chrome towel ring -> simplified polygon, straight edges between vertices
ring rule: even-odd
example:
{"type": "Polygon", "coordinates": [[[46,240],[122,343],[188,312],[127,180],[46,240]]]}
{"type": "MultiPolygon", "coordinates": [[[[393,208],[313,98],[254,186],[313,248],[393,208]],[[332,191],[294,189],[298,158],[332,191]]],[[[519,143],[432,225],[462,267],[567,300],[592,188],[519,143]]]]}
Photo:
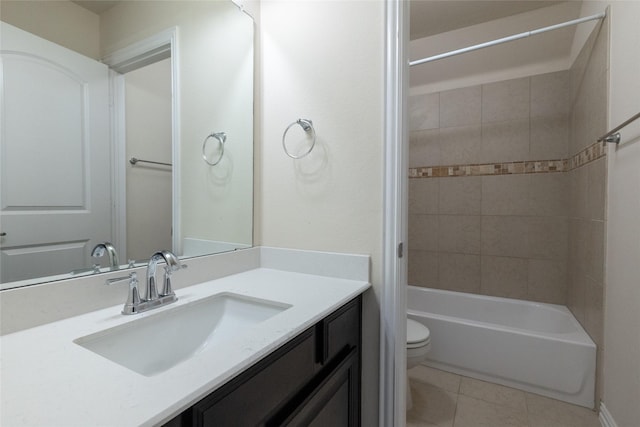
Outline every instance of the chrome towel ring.
{"type": "Polygon", "coordinates": [[[299,159],[304,157],[308,155],[313,149],[315,145],[316,141],[316,133],[311,120],[305,119],[300,119],[290,124],[285,130],[282,139],[283,148],[286,154],[290,157],[294,159],[299,159]],[[291,153],[287,148],[285,140],[287,133],[292,126],[296,125],[296,124],[301,126],[304,131],[312,136],[312,141],[310,146],[308,150],[302,154],[297,156],[291,153]]]}
{"type": "Polygon", "coordinates": [[[224,146],[226,139],[226,132],[219,132],[217,133],[213,133],[207,136],[204,140],[202,148],[202,155],[203,159],[208,165],[213,166],[217,165],[221,161],[224,154],[224,146]],[[210,138],[215,138],[219,143],[220,148],[220,152],[219,156],[215,162],[209,161],[206,155],[206,147],[207,143],[210,138]]]}

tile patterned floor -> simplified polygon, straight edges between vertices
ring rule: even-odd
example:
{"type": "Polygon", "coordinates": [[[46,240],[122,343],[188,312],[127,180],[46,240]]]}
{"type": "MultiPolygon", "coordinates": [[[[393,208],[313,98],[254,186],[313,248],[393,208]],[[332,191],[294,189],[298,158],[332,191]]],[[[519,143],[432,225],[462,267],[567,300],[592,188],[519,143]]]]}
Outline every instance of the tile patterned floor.
{"type": "Polygon", "coordinates": [[[407,427],[600,427],[596,412],[578,406],[503,386],[437,370],[421,365],[410,370],[409,375],[414,407],[407,413],[407,427]]]}

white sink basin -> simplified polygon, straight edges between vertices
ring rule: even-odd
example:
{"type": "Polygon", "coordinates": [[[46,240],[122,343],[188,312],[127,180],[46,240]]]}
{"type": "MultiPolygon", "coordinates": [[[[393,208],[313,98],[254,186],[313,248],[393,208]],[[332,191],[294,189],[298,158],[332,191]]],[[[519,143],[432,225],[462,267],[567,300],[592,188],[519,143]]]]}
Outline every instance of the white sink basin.
{"type": "Polygon", "coordinates": [[[257,299],[230,293],[224,293],[143,317],[135,321],[76,339],[75,343],[131,370],[146,376],[152,376],[167,370],[188,359],[208,346],[220,344],[229,339],[246,333],[254,326],[287,309],[290,305],[272,301],[257,299]]]}

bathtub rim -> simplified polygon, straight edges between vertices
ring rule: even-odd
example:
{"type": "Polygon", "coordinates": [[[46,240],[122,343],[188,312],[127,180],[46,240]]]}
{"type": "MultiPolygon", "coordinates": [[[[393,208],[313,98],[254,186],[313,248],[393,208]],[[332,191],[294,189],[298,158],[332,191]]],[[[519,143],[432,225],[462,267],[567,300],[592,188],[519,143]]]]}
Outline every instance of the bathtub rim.
{"type": "Polygon", "coordinates": [[[576,318],[574,314],[567,307],[563,305],[487,295],[477,294],[446,290],[435,288],[421,287],[413,285],[408,285],[408,293],[413,291],[420,293],[427,293],[432,292],[445,294],[455,298],[468,298],[494,302],[503,302],[511,304],[525,305],[535,307],[549,307],[559,311],[564,314],[568,315],[568,319],[576,331],[564,333],[544,331],[538,331],[491,322],[446,315],[410,308],[412,299],[407,297],[407,314],[416,315],[423,313],[427,313],[437,319],[446,320],[471,326],[474,325],[481,325],[490,329],[508,332],[515,332],[534,337],[543,337],[593,348],[597,348],[596,344],[576,318]]]}

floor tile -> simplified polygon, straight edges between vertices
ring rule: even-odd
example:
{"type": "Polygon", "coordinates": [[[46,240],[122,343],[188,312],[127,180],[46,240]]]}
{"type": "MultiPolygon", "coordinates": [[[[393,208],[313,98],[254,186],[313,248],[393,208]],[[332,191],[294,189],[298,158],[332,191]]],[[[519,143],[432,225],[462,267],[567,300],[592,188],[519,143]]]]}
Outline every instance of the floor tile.
{"type": "Polygon", "coordinates": [[[527,420],[527,414],[525,410],[518,409],[507,406],[492,403],[462,395],[458,395],[458,399],[454,423],[453,427],[528,427],[527,420]]]}
{"type": "Polygon", "coordinates": [[[530,393],[526,393],[526,398],[528,411],[529,427],[601,427],[596,412],[586,408],[530,393]]]}
{"type": "Polygon", "coordinates": [[[407,427],[439,427],[435,424],[433,424],[429,422],[420,420],[413,420],[407,419],[406,426],[407,427]]]}
{"type": "Polygon", "coordinates": [[[424,365],[419,365],[407,371],[412,381],[414,381],[440,388],[453,393],[458,393],[462,376],[436,369],[434,369],[424,365]]]}
{"type": "Polygon", "coordinates": [[[456,409],[457,394],[435,387],[415,381],[411,381],[411,390],[413,402],[413,406],[411,410],[407,412],[407,420],[413,422],[428,422],[439,427],[452,427],[456,409]]]}
{"type": "Polygon", "coordinates": [[[600,427],[597,413],[586,408],[530,393],[491,383],[457,375],[421,365],[409,370],[409,375],[414,404],[412,410],[407,412],[407,427],[600,427]]]}
{"type": "Polygon", "coordinates": [[[511,407],[523,411],[527,411],[525,393],[519,390],[504,386],[471,378],[464,377],[461,381],[460,390],[460,394],[492,403],[511,407]]]}

